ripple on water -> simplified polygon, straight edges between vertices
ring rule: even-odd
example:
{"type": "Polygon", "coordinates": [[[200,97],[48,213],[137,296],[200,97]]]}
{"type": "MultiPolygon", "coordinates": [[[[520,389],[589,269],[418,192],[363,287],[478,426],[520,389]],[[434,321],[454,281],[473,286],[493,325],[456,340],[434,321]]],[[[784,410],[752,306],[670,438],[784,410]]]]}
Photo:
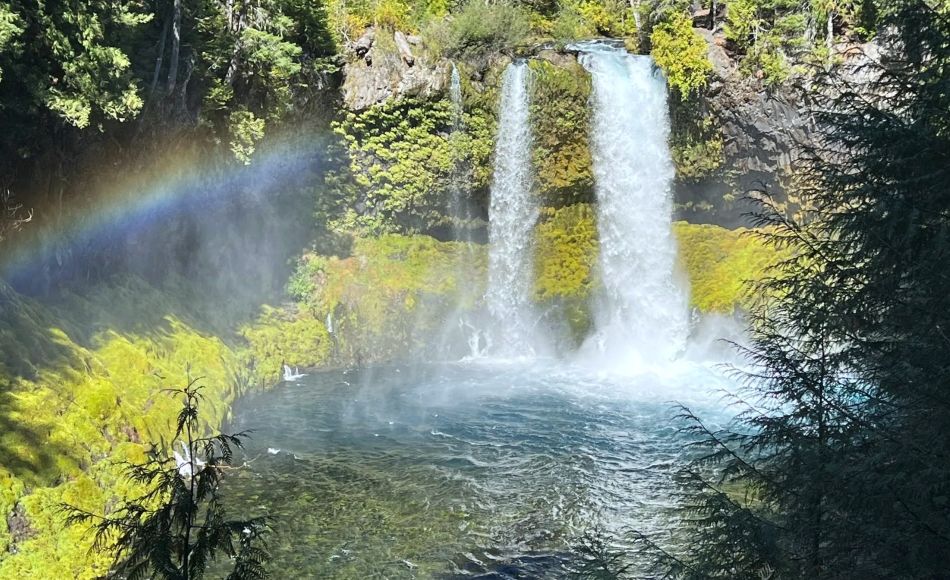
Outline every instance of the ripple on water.
{"type": "Polygon", "coordinates": [[[225,492],[232,507],[243,515],[276,515],[273,567],[289,577],[352,578],[444,577],[479,574],[515,566],[547,578],[563,576],[572,541],[591,528],[618,535],[630,527],[647,531],[662,528],[671,490],[671,478],[685,442],[671,421],[671,400],[678,399],[717,416],[718,398],[709,394],[725,380],[699,366],[670,373],[621,379],[600,377],[564,366],[529,364],[469,364],[371,368],[363,371],[313,373],[297,382],[245,397],[235,405],[233,430],[253,429],[253,438],[248,445],[249,468],[228,479],[225,492]]]}

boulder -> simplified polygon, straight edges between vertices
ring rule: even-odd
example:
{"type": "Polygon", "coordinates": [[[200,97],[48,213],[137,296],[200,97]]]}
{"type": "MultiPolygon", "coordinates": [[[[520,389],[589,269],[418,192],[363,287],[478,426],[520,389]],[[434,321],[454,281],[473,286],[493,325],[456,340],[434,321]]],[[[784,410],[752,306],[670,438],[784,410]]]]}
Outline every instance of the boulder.
{"type": "Polygon", "coordinates": [[[409,45],[405,36],[397,32],[395,36],[397,40],[396,47],[382,43],[372,42],[369,49],[362,57],[348,60],[343,67],[342,97],[345,107],[352,111],[361,111],[392,98],[410,97],[431,98],[444,92],[447,88],[451,64],[445,58],[432,63],[423,57],[417,58],[410,52],[408,58],[398,46],[400,36],[407,49],[409,45]]]}
{"type": "Polygon", "coordinates": [[[405,63],[407,65],[411,67],[416,63],[410,47],[409,42],[404,34],[397,30],[394,34],[394,40],[400,56],[405,63]]]}

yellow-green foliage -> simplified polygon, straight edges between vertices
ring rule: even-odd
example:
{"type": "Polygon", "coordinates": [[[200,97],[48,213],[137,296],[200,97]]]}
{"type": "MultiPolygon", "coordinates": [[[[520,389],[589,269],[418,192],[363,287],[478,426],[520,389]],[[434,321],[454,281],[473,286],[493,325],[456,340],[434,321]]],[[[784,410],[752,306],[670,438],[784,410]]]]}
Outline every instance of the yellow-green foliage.
{"type": "Polygon", "coordinates": [[[460,58],[479,59],[493,53],[515,49],[528,44],[531,31],[531,21],[528,10],[516,3],[500,2],[489,4],[479,0],[468,0],[461,5],[451,19],[445,22],[445,26],[434,27],[430,30],[436,36],[446,55],[452,58],[460,58]]]}
{"type": "Polygon", "coordinates": [[[387,101],[360,113],[348,112],[342,120],[334,124],[334,130],[342,139],[346,152],[349,175],[334,180],[343,213],[336,226],[345,230],[357,229],[370,233],[400,231],[417,231],[439,223],[443,218],[443,192],[448,190],[455,162],[452,146],[448,136],[451,124],[451,110],[447,101],[424,102],[402,99],[387,101]]]}
{"type": "Polygon", "coordinates": [[[555,210],[549,208],[544,210],[541,221],[536,230],[536,255],[535,266],[536,276],[534,292],[536,300],[557,313],[567,321],[573,336],[578,341],[586,336],[591,324],[589,304],[592,291],[596,284],[595,271],[599,247],[595,211],[590,204],[577,204],[555,210]]]}
{"type": "Polygon", "coordinates": [[[595,210],[590,204],[577,204],[555,210],[546,208],[536,231],[536,268],[535,297],[542,301],[554,298],[575,297],[588,298],[595,283],[594,268],[598,254],[598,237],[595,210]]]}
{"type": "Polygon", "coordinates": [[[120,323],[121,314],[168,303],[167,297],[138,281],[117,282],[87,298],[70,297],[57,306],[41,305],[0,287],[5,306],[0,311],[0,323],[16,322],[15,335],[28,337],[38,350],[28,353],[10,346],[6,333],[0,339],[0,353],[4,358],[0,382],[0,512],[6,516],[16,509],[16,530],[9,529],[7,517],[0,518],[0,578],[95,578],[104,574],[111,559],[108,553],[89,551],[92,538],[80,527],[64,528],[59,505],[65,502],[100,513],[122,495],[141,490],[126,481],[117,462],[140,459],[148,442],[169,441],[180,405],[160,390],[184,382],[189,375],[203,378],[207,400],[202,413],[209,429],[222,423],[233,398],[237,358],[233,350],[221,341],[172,316],[144,317],[155,325],[145,331],[133,318],[120,323]],[[50,326],[54,319],[67,328],[82,326],[101,328],[86,335],[50,326]],[[19,362],[6,357],[26,357],[19,362]]]}
{"type": "Polygon", "coordinates": [[[609,36],[618,37],[636,32],[634,19],[629,15],[627,2],[618,0],[576,0],[565,4],[574,5],[585,20],[591,24],[599,34],[609,36]]]}
{"type": "Polygon", "coordinates": [[[323,321],[316,319],[309,309],[299,310],[287,308],[277,309],[268,306],[264,306],[260,317],[253,323],[242,328],[241,333],[249,343],[250,349],[249,355],[256,371],[255,376],[266,384],[278,381],[281,376],[283,364],[295,366],[314,367],[327,363],[331,352],[331,338],[323,321]]]}
{"type": "Polygon", "coordinates": [[[690,16],[678,11],[668,19],[655,27],[651,36],[652,55],[657,64],[665,71],[669,85],[685,100],[691,94],[705,87],[709,76],[712,71],[712,65],[708,58],[706,41],[692,27],[692,20],[690,16]]]}
{"type": "Polygon", "coordinates": [[[318,321],[331,314],[339,355],[349,361],[385,361],[408,354],[425,343],[431,332],[438,332],[448,310],[470,304],[482,291],[486,259],[483,247],[459,242],[440,242],[428,236],[385,235],[378,238],[356,239],[351,256],[344,259],[314,255],[304,255],[288,289],[309,307],[318,321]]]}
{"type": "Polygon", "coordinates": [[[679,246],[680,262],[689,276],[691,304],[702,312],[730,313],[749,304],[747,282],[758,280],[764,276],[768,267],[781,257],[779,253],[747,230],[729,230],[713,225],[702,225],[677,222],[673,227],[679,246]]]}
{"type": "Polygon", "coordinates": [[[535,138],[534,160],[540,193],[548,205],[566,205],[589,198],[593,188],[592,161],[588,143],[589,123],[589,100],[591,92],[591,78],[575,60],[569,66],[557,66],[544,60],[535,60],[530,63],[532,74],[532,86],[531,112],[535,138]]]}
{"type": "MultiPolygon", "coordinates": [[[[704,225],[675,222],[674,229],[678,245],[679,262],[690,280],[690,305],[704,313],[730,313],[749,305],[746,282],[761,279],[767,268],[781,255],[747,229],[729,230],[713,225],[704,225]]],[[[546,210],[536,234],[536,274],[535,295],[537,300],[558,306],[567,306],[565,313],[575,331],[584,331],[586,313],[582,312],[598,283],[595,266],[598,255],[598,246],[595,208],[586,204],[578,204],[557,210],[546,210]]]]}

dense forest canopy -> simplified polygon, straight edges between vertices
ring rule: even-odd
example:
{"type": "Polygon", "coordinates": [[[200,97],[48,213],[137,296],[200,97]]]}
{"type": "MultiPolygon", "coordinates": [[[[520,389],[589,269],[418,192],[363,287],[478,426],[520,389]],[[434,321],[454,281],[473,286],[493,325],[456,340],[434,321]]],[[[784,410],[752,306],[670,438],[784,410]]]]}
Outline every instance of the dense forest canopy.
{"type": "Polygon", "coordinates": [[[764,0],[713,1],[694,15],[690,2],[564,0],[560,2],[408,2],[403,0],[303,2],[294,0],[231,2],[177,0],[168,2],[84,2],[77,4],[6,2],[0,4],[0,119],[4,131],[0,188],[22,198],[65,188],[67,197],[80,195],[69,186],[76,163],[89,149],[117,162],[185,140],[206,154],[218,151],[240,163],[249,163],[264,136],[283,131],[306,118],[332,119],[336,114],[322,90],[335,84],[342,56],[369,27],[421,35],[430,50],[454,59],[517,50],[551,38],[559,42],[602,35],[628,38],[632,49],[651,52],[666,70],[672,87],[685,98],[704,87],[710,69],[702,40],[691,26],[719,27],[749,74],[761,75],[767,83],[781,83],[809,58],[828,59],[835,41],[844,34],[857,39],[872,37],[877,23],[889,10],[887,3],[810,1],[805,3],[764,0]]]}

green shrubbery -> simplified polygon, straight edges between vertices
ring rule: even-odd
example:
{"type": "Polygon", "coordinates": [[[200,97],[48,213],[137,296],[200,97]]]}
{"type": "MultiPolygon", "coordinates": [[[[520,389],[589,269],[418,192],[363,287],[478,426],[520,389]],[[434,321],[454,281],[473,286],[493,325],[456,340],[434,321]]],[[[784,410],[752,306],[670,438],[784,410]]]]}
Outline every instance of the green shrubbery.
{"type": "Polygon", "coordinates": [[[255,377],[265,386],[278,382],[282,375],[283,365],[307,367],[317,367],[328,363],[332,352],[332,342],[324,321],[316,319],[310,311],[264,306],[259,318],[241,329],[242,336],[248,341],[249,350],[246,354],[248,365],[253,368],[255,377]]]}
{"type": "Polygon", "coordinates": [[[527,44],[532,33],[532,28],[529,13],[518,4],[506,1],[488,4],[480,0],[469,0],[448,20],[431,28],[430,33],[442,47],[445,54],[451,58],[480,59],[491,53],[500,53],[514,50],[527,44]]]}
{"type": "Polygon", "coordinates": [[[704,88],[712,71],[712,65],[708,58],[706,41],[692,28],[692,19],[684,13],[676,12],[666,21],[655,26],[651,35],[652,55],[657,64],[665,71],[669,86],[684,100],[704,88]]]}

